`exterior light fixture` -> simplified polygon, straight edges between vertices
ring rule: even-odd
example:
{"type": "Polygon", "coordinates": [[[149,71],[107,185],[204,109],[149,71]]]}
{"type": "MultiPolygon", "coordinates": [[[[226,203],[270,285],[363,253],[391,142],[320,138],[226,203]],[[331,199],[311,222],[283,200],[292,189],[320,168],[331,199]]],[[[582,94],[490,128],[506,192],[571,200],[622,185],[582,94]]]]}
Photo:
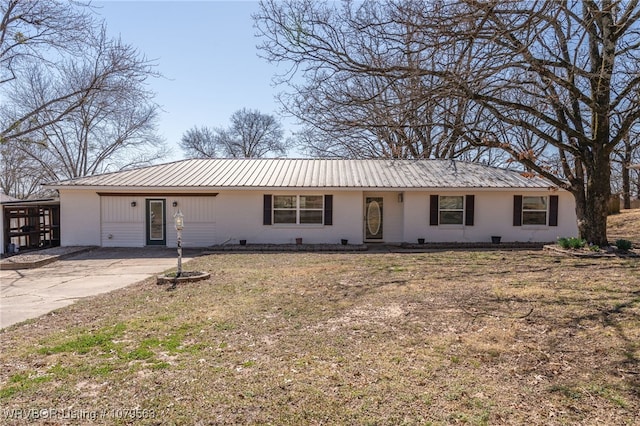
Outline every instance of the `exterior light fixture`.
{"type": "Polygon", "coordinates": [[[182,275],[182,231],[184,227],[184,216],[180,210],[179,210],[173,215],[175,228],[177,232],[177,246],[178,258],[177,267],[176,280],[173,287],[174,289],[177,282],[177,278],[182,275]]]}
{"type": "Polygon", "coordinates": [[[177,231],[181,231],[184,227],[184,216],[180,210],[179,210],[173,215],[175,228],[177,231]]]}
{"type": "Polygon", "coordinates": [[[172,207],[177,207],[178,206],[178,202],[177,201],[173,201],[172,205],[174,206],[172,207]]]}
{"type": "Polygon", "coordinates": [[[136,201],[132,201],[130,205],[132,206],[130,207],[135,207],[137,206],[137,202],[136,201]]]}

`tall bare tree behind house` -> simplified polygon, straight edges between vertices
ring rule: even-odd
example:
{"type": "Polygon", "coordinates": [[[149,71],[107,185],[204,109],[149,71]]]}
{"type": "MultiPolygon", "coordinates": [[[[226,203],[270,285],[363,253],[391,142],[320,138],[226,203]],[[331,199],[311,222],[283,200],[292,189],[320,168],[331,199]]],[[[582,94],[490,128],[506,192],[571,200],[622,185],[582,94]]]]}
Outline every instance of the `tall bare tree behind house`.
{"type": "MultiPolygon", "coordinates": [[[[262,37],[261,53],[270,61],[289,65],[290,73],[280,77],[290,85],[291,94],[302,103],[313,84],[349,103],[358,104],[348,95],[346,75],[389,82],[369,97],[378,101],[390,86],[418,79],[427,86],[412,101],[419,105],[446,99],[453,105],[464,106],[463,110],[450,108],[438,116],[438,126],[457,135],[465,150],[467,144],[486,149],[500,150],[532,172],[545,177],[574,194],[580,235],[596,245],[607,245],[607,201],[611,192],[611,157],[640,115],[638,92],[640,88],[640,6],[635,2],[577,0],[573,2],[543,1],[433,2],[390,0],[375,2],[320,3],[307,1],[265,1],[255,19],[262,37]]],[[[413,106],[407,101],[402,105],[410,110],[413,106]]]]}

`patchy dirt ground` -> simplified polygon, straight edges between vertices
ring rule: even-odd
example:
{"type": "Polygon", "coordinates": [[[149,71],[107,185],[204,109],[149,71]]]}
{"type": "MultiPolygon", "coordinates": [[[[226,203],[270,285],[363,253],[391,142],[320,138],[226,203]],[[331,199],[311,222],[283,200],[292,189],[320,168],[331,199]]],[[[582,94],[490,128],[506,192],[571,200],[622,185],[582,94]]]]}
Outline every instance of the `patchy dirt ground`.
{"type": "Polygon", "coordinates": [[[187,264],[187,269],[212,272],[209,280],[182,285],[172,292],[150,280],[101,296],[88,299],[39,319],[0,332],[3,350],[0,356],[0,414],[5,424],[27,423],[25,416],[46,424],[504,424],[640,425],[640,263],[636,258],[577,259],[540,251],[446,251],[426,253],[331,253],[218,254],[199,258],[187,264]]]}

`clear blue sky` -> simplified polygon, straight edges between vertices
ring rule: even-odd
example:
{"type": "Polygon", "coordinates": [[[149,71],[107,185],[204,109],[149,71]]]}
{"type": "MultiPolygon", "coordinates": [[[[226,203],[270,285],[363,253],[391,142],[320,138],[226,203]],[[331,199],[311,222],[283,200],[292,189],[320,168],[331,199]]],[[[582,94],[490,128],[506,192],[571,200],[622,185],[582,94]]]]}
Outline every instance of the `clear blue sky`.
{"type": "MultiPolygon", "coordinates": [[[[260,42],[256,36],[251,14],[258,10],[258,3],[253,1],[94,1],[98,14],[105,20],[110,36],[121,36],[123,41],[136,47],[150,59],[156,60],[157,70],[165,76],[150,82],[151,89],[157,93],[156,101],[164,108],[159,123],[159,132],[173,152],[167,162],[183,158],[183,153],[177,144],[184,132],[194,126],[226,127],[233,112],[244,107],[278,116],[278,105],[273,96],[283,88],[273,87],[271,79],[278,69],[259,57],[256,45],[260,42]]],[[[293,120],[284,121],[287,137],[294,128],[293,120]]]]}

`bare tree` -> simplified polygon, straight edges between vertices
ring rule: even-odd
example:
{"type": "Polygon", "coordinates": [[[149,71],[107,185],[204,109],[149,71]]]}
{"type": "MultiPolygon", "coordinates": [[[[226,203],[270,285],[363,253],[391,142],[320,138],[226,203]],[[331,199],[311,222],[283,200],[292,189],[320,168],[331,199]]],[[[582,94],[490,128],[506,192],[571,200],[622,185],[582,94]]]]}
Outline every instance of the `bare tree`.
{"type": "Polygon", "coordinates": [[[158,108],[153,102],[153,93],[148,92],[144,84],[148,77],[154,75],[151,65],[131,47],[118,40],[110,40],[103,29],[95,37],[93,50],[85,52],[83,57],[58,64],[58,73],[52,74],[45,66],[35,65],[23,72],[22,78],[14,83],[14,90],[8,97],[11,111],[18,116],[30,115],[31,130],[19,137],[15,135],[4,144],[39,165],[49,180],[66,179],[148,164],[166,155],[164,144],[155,133],[158,108]],[[55,97],[59,93],[72,93],[89,82],[99,82],[100,90],[91,90],[44,108],[38,108],[45,100],[55,97]],[[65,110],[62,120],[60,110],[65,110]]]}
{"type": "Polygon", "coordinates": [[[272,115],[260,113],[258,110],[251,110],[244,108],[235,112],[231,117],[231,125],[226,134],[224,145],[226,154],[231,157],[260,158],[269,154],[282,155],[286,154],[287,146],[284,136],[284,132],[281,123],[272,115]]]}
{"type": "Polygon", "coordinates": [[[180,145],[187,156],[199,158],[214,158],[218,156],[219,147],[220,143],[217,137],[224,131],[220,129],[212,129],[205,126],[201,127],[194,126],[194,127],[186,131],[181,138],[180,145]]]}
{"type": "MultiPolygon", "coordinates": [[[[636,170],[631,170],[629,166],[636,163],[640,163],[640,122],[632,126],[628,134],[622,138],[620,146],[614,153],[612,173],[614,177],[614,182],[613,187],[616,192],[622,194],[623,202],[623,208],[627,209],[631,208],[631,199],[633,195],[632,186],[632,182],[635,176],[636,180],[640,181],[640,171],[636,170]]],[[[640,198],[640,192],[636,192],[636,198],[640,198]]]]}
{"type": "MultiPolygon", "coordinates": [[[[30,78],[32,68],[35,64],[53,75],[60,73],[58,58],[83,56],[88,43],[94,39],[93,34],[99,26],[89,6],[78,2],[47,0],[32,1],[26,0],[5,0],[0,3],[0,99],[15,91],[15,86],[30,78]]],[[[69,87],[67,92],[51,92],[30,109],[13,110],[4,104],[0,111],[0,143],[24,136],[62,118],[76,107],[82,100],[82,94],[98,89],[100,84],[98,80],[90,80],[81,85],[69,87]],[[55,113],[49,115],[49,122],[35,119],[44,109],[55,113]]]]}
{"type": "MultiPolygon", "coordinates": [[[[8,144],[2,144],[0,147],[0,189],[5,193],[19,199],[25,199],[50,195],[47,191],[43,190],[40,183],[50,178],[46,171],[30,156],[8,144]]],[[[39,147],[32,147],[36,149],[39,147]]]]}
{"type": "Polygon", "coordinates": [[[230,126],[226,129],[218,128],[212,129],[205,127],[199,128],[195,127],[187,131],[183,136],[181,142],[181,147],[186,154],[191,156],[214,157],[220,152],[223,156],[237,158],[261,158],[271,154],[278,155],[285,155],[290,142],[284,138],[284,132],[281,123],[273,116],[244,108],[233,113],[230,126]]]}
{"type": "MultiPolygon", "coordinates": [[[[387,72],[370,72],[374,67],[392,63],[405,69],[435,68],[440,60],[424,44],[431,36],[427,31],[431,22],[427,12],[406,2],[366,2],[355,6],[346,2],[341,6],[312,2],[272,2],[262,3],[262,13],[255,16],[264,41],[261,47],[264,56],[272,62],[290,62],[291,68],[277,80],[290,86],[291,92],[282,94],[279,99],[285,111],[294,116],[307,127],[305,134],[324,135],[319,139],[302,138],[306,151],[320,155],[367,158],[375,157],[396,158],[459,158],[466,153],[475,159],[488,150],[469,145],[465,125],[473,122],[478,112],[471,110],[469,100],[451,97],[443,89],[444,80],[435,75],[408,72],[401,77],[387,72]]],[[[457,67],[469,67],[467,63],[458,61],[457,67]]]]}
{"type": "MultiPolygon", "coordinates": [[[[599,246],[607,244],[606,229],[607,205],[611,184],[611,154],[640,115],[638,92],[640,85],[640,6],[635,2],[577,0],[573,2],[543,1],[485,1],[460,0],[452,3],[388,0],[384,2],[344,3],[339,7],[307,1],[263,1],[256,21],[264,40],[262,49],[268,60],[290,64],[289,80],[297,73],[321,86],[337,76],[347,74],[386,78],[390,81],[409,81],[418,77],[429,82],[429,99],[455,99],[456,104],[467,105],[467,113],[461,117],[461,133],[466,141],[477,146],[501,149],[529,170],[545,177],[574,194],[580,235],[599,246]],[[526,144],[513,143],[512,136],[525,136],[526,144]],[[407,35],[421,34],[406,43],[407,35]],[[432,58],[418,61],[408,59],[432,58]]],[[[449,120],[446,125],[452,130],[458,127],[449,120]]]]}

